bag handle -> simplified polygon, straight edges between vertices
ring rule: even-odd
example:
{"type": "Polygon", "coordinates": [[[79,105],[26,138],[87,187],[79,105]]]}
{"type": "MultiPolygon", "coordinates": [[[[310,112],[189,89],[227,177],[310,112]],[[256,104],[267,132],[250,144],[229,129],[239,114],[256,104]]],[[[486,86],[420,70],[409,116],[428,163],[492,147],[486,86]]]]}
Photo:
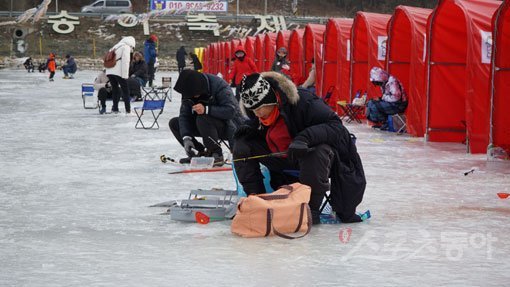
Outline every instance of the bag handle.
{"type": "MultiPolygon", "coordinates": [[[[257,194],[258,197],[265,200],[272,200],[287,199],[289,196],[292,191],[293,193],[294,188],[290,185],[285,185],[280,187],[289,190],[289,193],[284,195],[265,194],[257,194]]],[[[237,206],[237,210],[240,211],[241,211],[241,206],[243,202],[244,201],[240,201],[237,206]]]]}
{"type": "Polygon", "coordinates": [[[289,190],[289,193],[287,194],[258,194],[257,196],[262,199],[267,200],[274,200],[287,199],[289,196],[294,190],[294,188],[290,185],[285,185],[280,187],[281,188],[289,190]]]}
{"type": "Polygon", "coordinates": [[[298,225],[294,232],[298,232],[301,228],[303,222],[305,210],[306,208],[307,220],[308,218],[307,225],[307,229],[304,234],[297,236],[291,236],[280,232],[273,226],[272,222],[274,210],[269,208],[267,211],[267,228],[265,236],[269,236],[271,228],[273,230],[274,234],[282,238],[291,240],[292,239],[296,239],[301,238],[307,235],[311,230],[312,222],[311,211],[307,203],[302,203],[300,210],[300,216],[298,225]]]}

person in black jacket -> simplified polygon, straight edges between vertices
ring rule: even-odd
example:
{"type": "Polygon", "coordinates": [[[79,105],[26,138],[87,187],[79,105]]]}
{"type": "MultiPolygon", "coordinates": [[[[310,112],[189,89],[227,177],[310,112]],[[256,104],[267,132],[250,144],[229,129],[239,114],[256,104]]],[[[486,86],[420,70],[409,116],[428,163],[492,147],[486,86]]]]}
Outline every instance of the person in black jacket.
{"type": "Polygon", "coordinates": [[[33,61],[31,57],[30,57],[23,63],[25,64],[23,64],[26,69],[29,73],[32,72],[34,72],[34,66],[33,61]]]}
{"type": "Polygon", "coordinates": [[[203,74],[193,70],[183,70],[179,76],[173,89],[182,95],[182,100],[180,110],[179,117],[172,118],[169,122],[170,129],[175,137],[184,148],[188,157],[180,159],[180,163],[189,163],[192,157],[199,156],[210,156],[214,157],[216,165],[223,165],[223,152],[218,140],[225,140],[231,143],[235,130],[242,122],[242,116],[238,104],[228,83],[216,76],[211,74],[203,74]],[[198,142],[195,137],[202,137],[203,143],[198,142]]]}
{"type": "Polygon", "coordinates": [[[144,56],[139,52],[135,52],[133,55],[133,60],[130,65],[129,72],[129,77],[127,81],[130,93],[130,97],[137,100],[141,100],[141,92],[140,87],[145,86],[148,79],[148,66],[144,60],[144,56]]]}
{"type": "Polygon", "coordinates": [[[198,71],[202,69],[203,68],[201,63],[198,57],[195,53],[190,52],[189,54],[191,59],[194,66],[194,70],[198,71]]]}
{"type": "Polygon", "coordinates": [[[343,125],[337,114],[328,107],[326,103],[307,90],[299,89],[285,76],[276,72],[267,72],[260,74],[253,74],[244,78],[241,84],[241,108],[251,119],[237,130],[234,138],[233,159],[237,159],[278,152],[287,152],[282,157],[267,157],[236,162],[234,166],[239,180],[247,194],[265,193],[262,174],[258,163],[264,164],[270,171],[271,185],[275,188],[298,181],[311,187],[312,192],[309,204],[314,224],[320,223],[320,207],[326,192],[330,191],[332,206],[339,220],[345,223],[360,222],[361,218],[356,213],[356,207],[362,200],[366,184],[362,163],[356,149],[354,138],[343,125]],[[299,179],[290,174],[285,170],[299,170],[299,179]]]}
{"type": "Polygon", "coordinates": [[[181,46],[176,53],[176,58],[178,66],[178,72],[181,73],[184,69],[186,66],[186,59],[187,53],[184,47],[185,46],[181,46]]]}

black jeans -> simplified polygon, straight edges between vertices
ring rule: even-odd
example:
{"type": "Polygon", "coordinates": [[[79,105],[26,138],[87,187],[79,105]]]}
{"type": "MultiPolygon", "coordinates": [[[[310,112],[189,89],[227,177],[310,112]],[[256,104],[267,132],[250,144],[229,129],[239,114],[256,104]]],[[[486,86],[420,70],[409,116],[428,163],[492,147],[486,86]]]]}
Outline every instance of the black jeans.
{"type": "Polygon", "coordinates": [[[98,92],[98,98],[101,104],[101,108],[102,107],[106,108],[106,100],[107,98],[112,96],[112,93],[105,88],[100,88],[98,92]]]}
{"type": "MultiPolygon", "coordinates": [[[[203,154],[207,148],[207,152],[210,156],[214,153],[221,155],[222,153],[221,145],[219,143],[219,139],[228,140],[226,135],[227,127],[226,122],[220,119],[212,117],[208,115],[197,115],[194,124],[194,130],[191,131],[193,139],[192,139],[196,149],[203,154]],[[198,142],[194,137],[203,137],[203,144],[198,142]]],[[[169,127],[175,137],[183,147],[184,146],[182,136],[180,132],[179,121],[179,117],[174,117],[169,122],[169,127]]]]}
{"type": "Polygon", "coordinates": [[[154,62],[149,62],[148,65],[148,80],[149,86],[152,86],[154,79],[155,73],[154,62]]]}
{"type": "MultiPolygon", "coordinates": [[[[265,190],[259,164],[263,164],[269,169],[271,177],[271,186],[275,189],[281,186],[293,183],[298,181],[303,184],[310,186],[312,191],[309,205],[312,211],[319,211],[321,205],[326,191],[330,190],[329,176],[334,157],[333,148],[325,144],[321,144],[311,148],[307,155],[294,162],[282,157],[267,157],[235,162],[234,167],[240,183],[247,194],[255,193],[264,193],[265,190]],[[294,177],[289,173],[283,172],[286,170],[299,170],[299,178],[294,177]]],[[[242,138],[236,140],[234,145],[233,154],[234,160],[254,156],[267,154],[271,153],[265,140],[261,138],[242,138]]]]}
{"type": "Polygon", "coordinates": [[[129,88],[126,79],[124,79],[119,76],[109,74],[111,75],[107,75],[108,78],[112,87],[113,103],[112,107],[112,111],[117,112],[119,111],[118,107],[118,103],[121,97],[123,98],[126,113],[130,113],[131,108],[130,105],[129,88]]]}

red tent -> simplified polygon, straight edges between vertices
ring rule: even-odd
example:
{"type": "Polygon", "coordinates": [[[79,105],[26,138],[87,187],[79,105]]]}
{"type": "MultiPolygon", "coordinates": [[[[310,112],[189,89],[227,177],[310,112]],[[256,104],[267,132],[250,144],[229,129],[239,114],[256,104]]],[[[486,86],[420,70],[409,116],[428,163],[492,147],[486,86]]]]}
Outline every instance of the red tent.
{"type": "Polygon", "coordinates": [[[254,61],[259,71],[263,71],[264,67],[264,53],[263,44],[265,35],[263,34],[258,34],[255,38],[255,50],[254,48],[255,54],[254,61]]]}
{"type": "Polygon", "coordinates": [[[353,19],[343,19],[329,19],[326,25],[326,29],[324,33],[324,52],[322,66],[322,73],[323,77],[316,79],[322,88],[321,94],[325,95],[330,88],[333,88],[331,97],[327,102],[335,111],[338,108],[337,101],[342,100],[349,101],[349,83],[350,61],[350,35],[353,22],[353,19]]]}
{"type": "Polygon", "coordinates": [[[218,43],[212,43],[212,50],[213,56],[212,54],[211,69],[212,73],[217,74],[220,72],[219,67],[220,49],[220,44],[218,43]]]}
{"type": "Polygon", "coordinates": [[[510,115],[508,107],[510,100],[510,54],[508,53],[510,45],[510,0],[506,0],[501,6],[494,16],[493,27],[493,37],[494,41],[492,58],[491,97],[492,109],[491,120],[490,143],[495,146],[503,148],[507,154],[510,154],[510,115]]]}
{"type": "Polygon", "coordinates": [[[264,39],[264,64],[263,71],[270,71],[275,57],[276,49],[276,40],[277,34],[275,33],[266,33],[264,39]]]}
{"type": "Polygon", "coordinates": [[[277,49],[281,47],[288,47],[289,38],[291,33],[291,31],[287,30],[280,30],[277,34],[276,43],[276,47],[277,49]]]}
{"type": "Polygon", "coordinates": [[[244,49],[245,47],[247,57],[251,57],[253,61],[255,59],[254,55],[255,43],[255,38],[250,36],[244,39],[244,49]]]}
{"type": "Polygon", "coordinates": [[[209,73],[209,67],[210,55],[209,57],[210,51],[210,45],[208,45],[203,51],[203,56],[204,54],[202,61],[202,72],[205,73],[209,73]]]}
{"type": "MultiPolygon", "coordinates": [[[[308,76],[312,65],[312,60],[313,58],[316,68],[316,79],[322,77],[322,54],[324,34],[326,27],[325,25],[315,24],[306,24],[303,40],[304,62],[305,66],[303,75],[305,80],[308,76]]],[[[318,96],[322,96],[322,87],[318,85],[323,83],[316,81],[315,85],[316,89],[316,93],[318,96]]]]}
{"type": "Polygon", "coordinates": [[[222,64],[223,69],[222,71],[223,79],[228,82],[230,82],[229,74],[230,68],[230,64],[232,56],[231,45],[231,43],[229,42],[223,42],[223,48],[224,46],[223,55],[223,66],[222,64]]]}
{"type": "MultiPolygon", "coordinates": [[[[302,41],[303,36],[304,32],[304,29],[296,29],[291,32],[289,39],[288,52],[288,59],[290,63],[290,68],[293,75],[303,75],[304,67],[304,59],[302,41]]],[[[304,81],[301,77],[295,76],[293,80],[295,84],[299,84],[304,81]]]]}
{"type": "Polygon", "coordinates": [[[433,10],[428,9],[404,6],[398,6],[395,11],[388,25],[388,36],[386,62],[386,70],[392,75],[399,79],[407,93],[408,99],[408,106],[406,112],[407,132],[415,136],[421,137],[425,134],[426,94],[425,88],[426,82],[426,67],[425,63],[426,43],[426,28],[427,20],[433,10]]]}
{"type": "Polygon", "coordinates": [[[384,61],[386,56],[387,24],[391,15],[371,13],[361,12],[357,12],[354,21],[351,32],[352,45],[351,48],[351,65],[350,88],[350,96],[353,97],[357,90],[368,91],[368,98],[374,98],[380,96],[380,89],[369,82],[369,70],[373,67],[377,67],[384,68],[384,61]]]}
{"type": "Polygon", "coordinates": [[[239,47],[237,46],[241,45],[241,40],[239,39],[233,39],[229,42],[231,43],[231,54],[232,52],[231,58],[234,58],[235,56],[235,50],[239,47]]]}
{"type": "Polygon", "coordinates": [[[428,70],[428,79],[427,96],[428,100],[427,113],[427,139],[431,141],[456,142],[464,142],[467,134],[469,152],[474,153],[485,152],[489,141],[490,104],[489,87],[490,60],[487,42],[492,42],[491,23],[492,16],[501,3],[500,1],[478,0],[440,0],[438,5],[429,19],[428,32],[429,37],[427,62],[428,70]]]}
{"type": "Polygon", "coordinates": [[[218,47],[217,66],[217,73],[221,73],[223,75],[225,71],[224,64],[224,44],[223,42],[219,42],[217,43],[218,47]]]}

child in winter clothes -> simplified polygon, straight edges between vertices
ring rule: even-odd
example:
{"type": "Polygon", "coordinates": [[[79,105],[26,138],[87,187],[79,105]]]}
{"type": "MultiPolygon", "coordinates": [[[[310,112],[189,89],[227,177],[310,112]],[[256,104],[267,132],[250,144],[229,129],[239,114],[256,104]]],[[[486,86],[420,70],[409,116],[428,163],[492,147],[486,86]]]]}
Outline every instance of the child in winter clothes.
{"type": "Polygon", "coordinates": [[[274,71],[280,73],[284,75],[291,80],[294,84],[298,85],[302,84],[303,81],[300,76],[296,75],[292,72],[290,68],[290,64],[287,58],[288,54],[288,51],[286,47],[281,47],[277,50],[275,59],[272,66],[272,71],[274,71]]]}
{"type": "Polygon", "coordinates": [[[156,66],[155,68],[155,66],[157,54],[156,48],[156,44],[158,41],[158,39],[156,35],[152,35],[145,41],[144,46],[144,53],[145,61],[148,67],[148,78],[149,86],[152,87],[155,75],[156,66]]]}
{"type": "Polygon", "coordinates": [[[258,71],[256,66],[254,62],[250,57],[246,57],[246,52],[243,46],[239,45],[235,52],[235,60],[232,68],[230,72],[230,77],[236,87],[236,98],[238,102],[240,99],[240,86],[241,81],[245,75],[249,75],[253,73],[257,73],[258,71]]]}
{"type": "Polygon", "coordinates": [[[54,53],[50,53],[46,63],[46,66],[49,72],[50,72],[49,81],[54,81],[54,77],[56,69],[55,55],[54,53]]]}

